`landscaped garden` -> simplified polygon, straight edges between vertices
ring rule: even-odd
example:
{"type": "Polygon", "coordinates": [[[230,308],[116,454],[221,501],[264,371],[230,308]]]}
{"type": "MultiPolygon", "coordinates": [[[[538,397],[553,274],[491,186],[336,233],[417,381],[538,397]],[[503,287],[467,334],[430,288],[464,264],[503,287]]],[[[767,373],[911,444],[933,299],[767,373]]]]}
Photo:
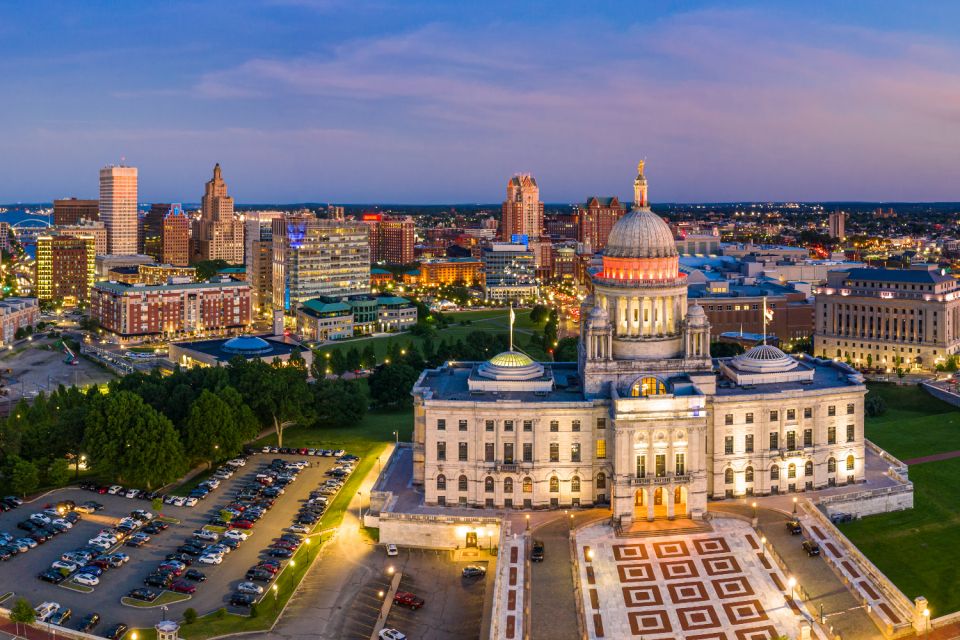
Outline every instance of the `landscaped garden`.
{"type": "MultiPolygon", "coordinates": [[[[910,599],[922,595],[928,598],[934,617],[960,610],[960,476],[960,457],[933,462],[924,462],[910,465],[909,475],[915,489],[914,509],[869,517],[839,527],[910,599]]],[[[870,392],[883,396],[887,409],[883,415],[866,419],[866,437],[902,460],[960,450],[960,410],[934,398],[917,386],[898,386],[891,384],[870,384],[870,392]]]]}

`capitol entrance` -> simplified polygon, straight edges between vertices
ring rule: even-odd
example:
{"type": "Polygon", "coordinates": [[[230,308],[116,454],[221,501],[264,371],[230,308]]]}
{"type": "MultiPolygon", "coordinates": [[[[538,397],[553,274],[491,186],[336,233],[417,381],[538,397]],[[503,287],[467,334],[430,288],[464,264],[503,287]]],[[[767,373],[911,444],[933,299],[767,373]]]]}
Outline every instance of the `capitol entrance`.
{"type": "Polygon", "coordinates": [[[674,519],[687,518],[687,488],[681,486],[671,489],[667,487],[654,487],[638,489],[635,493],[633,521],[638,522],[651,519],[667,519],[671,517],[671,510],[674,519]]]}

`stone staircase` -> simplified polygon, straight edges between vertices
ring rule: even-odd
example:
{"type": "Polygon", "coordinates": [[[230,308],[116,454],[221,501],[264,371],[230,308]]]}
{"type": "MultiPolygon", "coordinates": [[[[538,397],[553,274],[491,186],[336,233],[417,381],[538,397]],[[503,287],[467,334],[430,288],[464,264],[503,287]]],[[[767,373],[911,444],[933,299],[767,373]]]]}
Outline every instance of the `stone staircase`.
{"type": "Polygon", "coordinates": [[[643,538],[708,533],[714,530],[708,521],[685,519],[679,520],[657,519],[652,522],[645,521],[634,523],[625,529],[618,523],[614,525],[615,535],[621,538],[643,538]]]}

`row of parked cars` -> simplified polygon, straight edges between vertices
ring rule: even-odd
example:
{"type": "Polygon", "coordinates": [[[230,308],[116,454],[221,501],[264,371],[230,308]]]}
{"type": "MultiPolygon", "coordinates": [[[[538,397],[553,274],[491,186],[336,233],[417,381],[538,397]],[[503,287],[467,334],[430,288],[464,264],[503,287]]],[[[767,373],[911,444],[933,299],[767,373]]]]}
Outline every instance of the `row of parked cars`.
{"type": "MultiPolygon", "coordinates": [[[[43,602],[34,609],[37,621],[61,626],[65,626],[72,617],[72,610],[55,602],[43,602]]],[[[77,630],[84,633],[92,633],[102,620],[98,613],[89,613],[79,620],[77,630]]],[[[124,636],[129,627],[123,623],[115,623],[97,634],[109,640],[118,640],[124,636]]]]}
{"type": "Polygon", "coordinates": [[[303,448],[294,448],[270,446],[263,446],[260,453],[269,454],[281,454],[290,455],[311,456],[334,457],[338,458],[343,456],[347,453],[342,449],[331,450],[325,449],[303,448]]]}
{"type": "Polygon", "coordinates": [[[0,499],[0,512],[5,512],[10,511],[22,505],[22,500],[14,496],[7,496],[0,499]]]}
{"type": "Polygon", "coordinates": [[[0,560],[7,561],[20,554],[28,552],[51,539],[73,528],[74,524],[80,520],[80,515],[72,511],[66,512],[51,507],[33,514],[16,525],[23,533],[0,532],[0,560]]]}

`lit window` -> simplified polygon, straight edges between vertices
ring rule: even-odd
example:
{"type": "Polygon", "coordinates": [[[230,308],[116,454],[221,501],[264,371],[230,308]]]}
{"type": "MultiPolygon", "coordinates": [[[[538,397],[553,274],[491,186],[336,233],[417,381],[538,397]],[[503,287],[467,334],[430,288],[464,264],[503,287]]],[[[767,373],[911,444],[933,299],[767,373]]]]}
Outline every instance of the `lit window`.
{"type": "Polygon", "coordinates": [[[636,382],[631,389],[631,395],[634,397],[645,397],[653,395],[661,395],[667,393],[666,388],[662,381],[654,377],[645,377],[636,382]]]}

